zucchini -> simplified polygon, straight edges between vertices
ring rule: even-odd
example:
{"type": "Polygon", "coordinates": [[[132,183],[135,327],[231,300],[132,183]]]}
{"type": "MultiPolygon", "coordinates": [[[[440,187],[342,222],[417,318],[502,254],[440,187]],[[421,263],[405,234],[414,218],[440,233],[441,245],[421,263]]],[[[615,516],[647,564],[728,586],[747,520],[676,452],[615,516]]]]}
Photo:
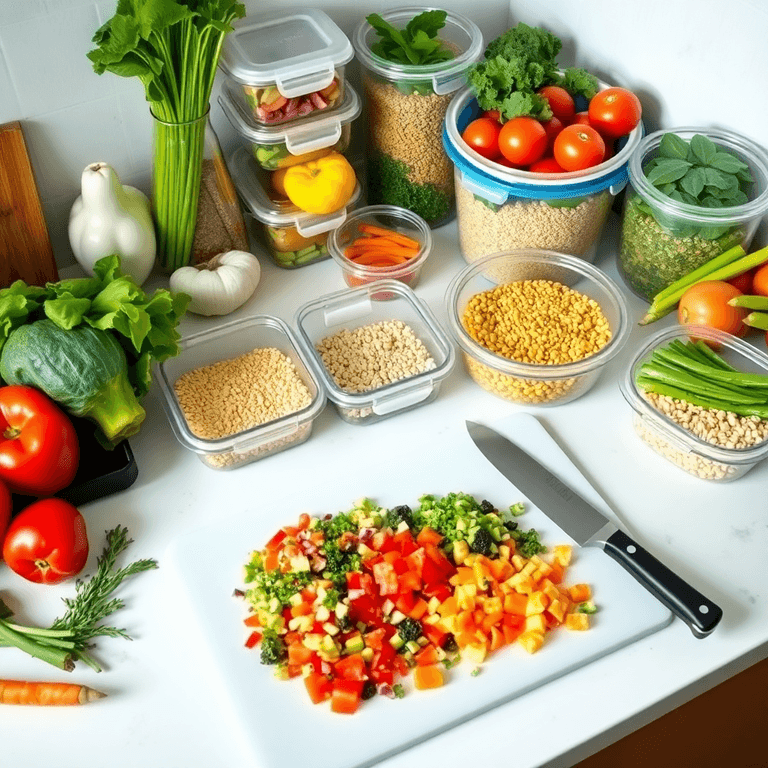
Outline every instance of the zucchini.
{"type": "Polygon", "coordinates": [[[110,332],[83,325],[67,330],[61,328],[49,319],[42,319],[18,328],[11,333],[2,350],[0,357],[0,376],[9,385],[23,384],[36,387],[63,406],[71,414],[88,418],[96,422],[109,443],[115,443],[138,432],[146,413],[139,403],[128,379],[128,362],[119,341],[110,332]]]}

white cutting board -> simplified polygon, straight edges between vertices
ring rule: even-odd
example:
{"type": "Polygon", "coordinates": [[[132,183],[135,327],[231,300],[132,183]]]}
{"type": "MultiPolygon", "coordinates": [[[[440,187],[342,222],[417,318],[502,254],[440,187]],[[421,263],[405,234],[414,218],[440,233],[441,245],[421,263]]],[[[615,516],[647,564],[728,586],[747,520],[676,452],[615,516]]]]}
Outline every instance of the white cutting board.
{"type": "MultiPolygon", "coordinates": [[[[301,678],[280,682],[273,677],[272,668],[260,664],[258,650],[245,650],[245,602],[233,597],[233,588],[242,587],[242,567],[252,549],[260,549],[280,526],[294,523],[301,512],[319,515],[349,509],[354,501],[365,495],[383,506],[414,504],[425,493],[440,495],[459,490],[489,500],[500,508],[525,499],[479,452],[466,432],[463,419],[455,423],[406,442],[398,456],[376,457],[368,444],[367,464],[341,470],[335,478],[304,476],[301,488],[287,493],[284,487],[260,487],[254,495],[254,512],[191,532],[175,541],[167,556],[178,590],[186,598],[185,613],[193,619],[217,673],[216,683],[227,699],[260,768],[348,768],[366,766],[556,678],[668,625],[673,615],[598,547],[577,549],[565,583],[589,582],[599,611],[589,632],[554,631],[540,651],[532,656],[517,644],[497,651],[483,665],[482,674],[472,677],[470,663],[463,663],[446,673],[447,685],[431,691],[415,691],[409,678],[405,680],[406,696],[398,701],[378,696],[364,703],[353,717],[331,713],[328,703],[311,705],[301,678]]],[[[522,413],[489,425],[516,441],[600,510],[610,515],[610,510],[534,416],[522,413]]],[[[527,512],[519,519],[522,528],[537,528],[548,546],[572,541],[534,506],[526,503],[527,512]]],[[[280,456],[289,462],[290,450],[280,456]]]]}

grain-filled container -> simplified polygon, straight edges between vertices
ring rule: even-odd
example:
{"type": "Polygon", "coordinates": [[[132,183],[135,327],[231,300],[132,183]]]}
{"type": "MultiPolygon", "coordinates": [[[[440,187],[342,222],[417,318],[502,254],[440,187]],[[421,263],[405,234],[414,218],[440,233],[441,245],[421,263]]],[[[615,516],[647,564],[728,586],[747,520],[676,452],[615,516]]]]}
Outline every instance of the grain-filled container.
{"type": "MultiPolygon", "coordinates": [[[[539,248],[569,254],[592,261],[613,200],[626,186],[628,176],[627,163],[642,138],[642,122],[630,133],[617,153],[602,164],[587,169],[559,174],[535,173],[506,167],[482,157],[462,140],[461,135],[469,123],[482,114],[470,89],[466,88],[456,94],[447,111],[443,132],[443,143],[455,169],[457,214],[460,250],[468,264],[491,254],[522,248],[539,248]]],[[[609,86],[600,83],[601,90],[609,86]]]]}
{"type": "Polygon", "coordinates": [[[348,423],[361,425],[370,424],[431,402],[437,397],[442,382],[452,370],[455,360],[453,347],[427,305],[417,297],[409,287],[395,280],[382,280],[330,294],[309,302],[298,310],[295,321],[302,344],[339,415],[348,423]],[[387,301],[378,300],[386,295],[387,301]]]}
{"type": "Polygon", "coordinates": [[[327,243],[330,232],[345,221],[348,213],[358,205],[362,196],[361,186],[357,185],[352,197],[345,208],[326,215],[314,215],[301,210],[288,201],[270,197],[265,187],[268,182],[268,173],[260,168],[249,149],[240,146],[231,156],[230,165],[233,180],[247,213],[254,219],[259,229],[262,241],[276,265],[288,269],[298,268],[330,257],[327,243]]]}
{"type": "Polygon", "coordinates": [[[314,420],[324,408],[326,397],[323,387],[291,329],[277,317],[261,315],[230,322],[181,339],[181,354],[160,364],[158,378],[165,410],[175,436],[184,447],[196,453],[204,464],[218,470],[234,469],[297,445],[310,438],[314,420]]]}
{"type": "Polygon", "coordinates": [[[483,389],[505,400],[528,406],[548,406],[565,404],[585,394],[595,385],[606,366],[626,344],[630,331],[626,302],[620,288],[604,273],[579,257],[538,249],[522,249],[493,255],[471,263],[454,277],[446,291],[446,305],[451,333],[462,354],[467,373],[483,389]]]}
{"type": "Polygon", "coordinates": [[[768,456],[768,421],[761,419],[756,420],[721,411],[702,412],[696,407],[682,410],[673,403],[648,396],[637,381],[641,366],[650,358],[654,351],[671,343],[686,343],[693,337],[713,346],[719,356],[738,371],[768,376],[768,355],[747,342],[732,335],[709,327],[676,325],[653,334],[637,351],[620,383],[622,393],[632,410],[632,424],[638,436],[659,455],[693,476],[710,481],[725,482],[739,478],[768,456]],[[734,436],[743,445],[728,448],[727,442],[734,436]]]}
{"type": "Polygon", "coordinates": [[[624,204],[618,265],[623,279],[637,295],[649,301],[659,292],[683,276],[736,245],[748,249],[759,223],[768,211],[768,157],[763,149],[745,137],[719,129],[686,127],[656,132],[644,138],[629,161],[629,182],[624,204]],[[664,159],[665,167],[657,166],[664,159]]]}
{"type": "MultiPolygon", "coordinates": [[[[369,203],[394,205],[410,209],[421,216],[433,227],[446,223],[455,216],[453,168],[443,149],[441,139],[442,123],[453,94],[465,84],[468,67],[482,56],[483,48],[482,32],[469,18],[447,11],[445,24],[436,35],[455,56],[447,61],[423,65],[400,64],[385,59],[373,52],[379,38],[373,27],[365,20],[354,30],[353,43],[357,57],[363,66],[363,79],[367,107],[368,139],[367,174],[368,184],[367,195],[369,203]]],[[[422,7],[404,7],[385,11],[381,15],[385,21],[399,29],[405,28],[409,21],[427,9],[422,7]]]]}
{"type": "Polygon", "coordinates": [[[245,98],[241,87],[226,80],[222,85],[219,102],[225,115],[244,142],[250,148],[257,163],[266,171],[274,171],[321,157],[332,151],[345,153],[350,145],[353,122],[361,112],[361,99],[350,85],[346,86],[343,100],[332,111],[315,111],[298,123],[282,123],[274,125],[265,125],[255,120],[250,107],[245,98]]]}
{"type": "Polygon", "coordinates": [[[233,31],[225,37],[218,65],[231,82],[239,86],[256,122],[267,126],[300,121],[319,111],[331,111],[343,101],[345,87],[344,67],[355,55],[349,40],[327,14],[315,8],[293,10],[279,9],[254,13],[235,23],[233,31]]]}

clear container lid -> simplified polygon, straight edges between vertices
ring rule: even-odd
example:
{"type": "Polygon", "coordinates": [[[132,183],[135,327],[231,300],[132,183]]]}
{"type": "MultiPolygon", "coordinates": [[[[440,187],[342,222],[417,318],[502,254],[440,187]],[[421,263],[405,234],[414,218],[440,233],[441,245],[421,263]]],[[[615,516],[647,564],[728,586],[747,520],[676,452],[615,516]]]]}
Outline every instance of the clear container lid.
{"type": "Polygon", "coordinates": [[[295,227],[301,236],[310,237],[334,229],[343,223],[346,219],[348,211],[354,209],[362,195],[362,188],[358,182],[352,196],[346,207],[325,215],[316,215],[303,211],[288,201],[282,202],[275,202],[268,197],[260,180],[265,173],[258,166],[251,153],[244,147],[240,147],[231,155],[228,165],[234,183],[241,198],[254,218],[267,225],[278,228],[295,227]]]}
{"type": "Polygon", "coordinates": [[[183,446],[199,454],[241,453],[249,451],[261,444],[294,434],[300,427],[313,420],[324,408],[326,401],[325,391],[311,364],[288,325],[279,318],[266,315],[259,315],[226,323],[217,327],[188,336],[180,340],[181,354],[160,364],[158,380],[164,399],[164,405],[174,434],[183,446]],[[217,439],[204,439],[196,436],[190,429],[174,391],[174,383],[183,374],[191,370],[248,353],[255,348],[275,347],[290,359],[311,395],[311,403],[302,409],[235,434],[217,439]]]}
{"type": "Polygon", "coordinates": [[[225,37],[219,62],[221,69],[234,81],[245,85],[264,86],[275,84],[282,95],[290,99],[328,87],[333,80],[336,68],[349,62],[355,54],[349,40],[327,14],[316,8],[297,9],[292,12],[282,8],[250,15],[234,24],[234,30],[225,37]]]}
{"type": "Polygon", "coordinates": [[[317,110],[303,118],[300,122],[266,125],[254,121],[252,111],[245,101],[241,88],[231,82],[225,81],[222,86],[218,101],[234,129],[248,141],[260,145],[285,144],[290,154],[299,155],[335,145],[341,137],[342,126],[356,119],[361,111],[361,100],[350,84],[346,84],[344,98],[339,105],[329,110],[317,110]]]}
{"type": "Polygon", "coordinates": [[[633,410],[678,450],[685,453],[693,453],[715,462],[738,466],[753,465],[768,456],[768,440],[748,448],[731,449],[713,444],[688,431],[649,403],[644,397],[636,382],[639,369],[651,356],[654,350],[676,340],[686,341],[691,337],[708,341],[715,345],[717,353],[738,371],[768,375],[768,356],[749,343],[730,334],[705,326],[683,326],[677,325],[652,335],[637,352],[620,384],[622,394],[633,410]]]}
{"type": "Polygon", "coordinates": [[[383,415],[402,410],[426,399],[433,391],[436,383],[448,376],[455,363],[454,348],[426,304],[418,299],[410,288],[397,280],[380,280],[352,289],[345,289],[308,302],[297,310],[295,324],[298,329],[299,340],[315,367],[316,375],[321,379],[330,399],[339,406],[346,408],[372,407],[375,414],[383,415]],[[435,367],[425,372],[365,392],[351,393],[340,388],[322,363],[314,345],[345,328],[354,328],[391,320],[400,320],[407,324],[425,347],[435,362],[435,367]],[[383,294],[387,295],[387,301],[375,300],[383,294]]]}
{"type": "MultiPolygon", "coordinates": [[[[444,27],[438,33],[438,37],[456,51],[455,57],[447,61],[428,65],[405,65],[386,60],[373,53],[371,49],[379,39],[375,30],[365,19],[359,24],[353,35],[354,48],[358,58],[365,67],[392,81],[431,82],[434,93],[441,95],[452,93],[465,84],[467,70],[471,64],[480,59],[484,49],[482,32],[474,22],[462,15],[448,11],[444,27]]],[[[430,8],[424,7],[401,7],[381,12],[382,19],[399,29],[404,29],[411,19],[430,8]]]]}

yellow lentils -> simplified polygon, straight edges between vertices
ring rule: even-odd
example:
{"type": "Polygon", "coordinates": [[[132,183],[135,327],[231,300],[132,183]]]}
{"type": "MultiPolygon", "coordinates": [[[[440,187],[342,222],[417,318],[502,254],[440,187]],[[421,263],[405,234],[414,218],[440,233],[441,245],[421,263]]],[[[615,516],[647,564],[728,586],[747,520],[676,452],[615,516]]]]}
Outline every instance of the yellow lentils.
{"type": "MultiPolygon", "coordinates": [[[[612,334],[608,321],[596,301],[558,282],[539,279],[508,282],[473,296],[464,309],[462,323],[469,335],[479,344],[495,354],[520,363],[545,366],[561,365],[575,362],[595,354],[610,341],[612,334]]],[[[504,374],[467,357],[466,362],[470,374],[476,382],[489,391],[515,402],[539,403],[574,395],[573,388],[578,382],[577,378],[542,379],[522,378],[504,374]]]]}

